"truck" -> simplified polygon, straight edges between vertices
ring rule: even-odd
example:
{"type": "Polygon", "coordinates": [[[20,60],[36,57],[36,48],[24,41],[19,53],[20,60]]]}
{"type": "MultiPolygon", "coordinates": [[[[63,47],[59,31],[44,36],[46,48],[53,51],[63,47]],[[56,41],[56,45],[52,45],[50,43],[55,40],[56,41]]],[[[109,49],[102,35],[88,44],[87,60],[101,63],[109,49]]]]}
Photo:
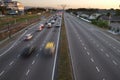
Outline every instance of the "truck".
{"type": "Polygon", "coordinates": [[[50,42],[46,43],[44,51],[45,55],[50,55],[50,56],[54,55],[55,51],[55,43],[53,42],[50,42]]]}

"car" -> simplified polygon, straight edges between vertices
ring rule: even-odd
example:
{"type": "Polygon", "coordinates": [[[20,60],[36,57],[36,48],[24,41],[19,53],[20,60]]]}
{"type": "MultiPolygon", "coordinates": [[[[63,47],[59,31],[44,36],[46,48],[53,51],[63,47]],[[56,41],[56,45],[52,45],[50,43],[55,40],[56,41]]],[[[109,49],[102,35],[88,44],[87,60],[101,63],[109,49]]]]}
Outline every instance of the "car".
{"type": "Polygon", "coordinates": [[[55,22],[55,20],[53,20],[52,19],[51,24],[54,24],[55,22]]]}
{"type": "Polygon", "coordinates": [[[26,34],[25,36],[25,40],[29,40],[32,39],[33,35],[31,34],[26,34]]]}
{"type": "Polygon", "coordinates": [[[54,55],[55,51],[55,43],[53,42],[49,42],[47,43],[46,43],[44,51],[45,56],[46,55],[50,55],[50,56],[54,55]]]}
{"type": "Polygon", "coordinates": [[[47,24],[47,28],[52,28],[52,24],[50,22],[47,24]]]}
{"type": "Polygon", "coordinates": [[[23,49],[23,51],[22,56],[25,57],[29,56],[35,52],[36,48],[34,46],[30,46],[23,49]]]}
{"type": "Polygon", "coordinates": [[[43,30],[44,26],[44,24],[41,24],[38,28],[37,26],[37,31],[39,31],[43,30]]]}

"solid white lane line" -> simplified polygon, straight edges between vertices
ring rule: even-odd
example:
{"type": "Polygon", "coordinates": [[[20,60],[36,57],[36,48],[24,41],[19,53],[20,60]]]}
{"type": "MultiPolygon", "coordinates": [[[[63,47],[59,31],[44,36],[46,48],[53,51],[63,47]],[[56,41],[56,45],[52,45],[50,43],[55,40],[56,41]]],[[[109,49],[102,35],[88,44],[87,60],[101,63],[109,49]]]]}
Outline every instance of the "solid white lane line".
{"type": "Polygon", "coordinates": [[[96,65],[96,69],[99,73],[100,71],[100,70],[96,65]]]}
{"type": "Polygon", "coordinates": [[[3,75],[5,71],[3,70],[0,74],[1,77],[3,75]]]}
{"type": "Polygon", "coordinates": [[[87,52],[88,55],[91,55],[89,54],[91,53],[87,52]]]}
{"type": "Polygon", "coordinates": [[[11,66],[14,62],[13,60],[12,63],[11,61],[9,65],[11,66]]]}
{"type": "Polygon", "coordinates": [[[0,53],[0,57],[4,55],[16,45],[17,45],[17,42],[21,39],[23,35],[25,35],[27,31],[25,31],[13,44],[11,47],[1,54],[0,53]]]}
{"type": "Polygon", "coordinates": [[[118,63],[113,60],[112,62],[116,65],[118,65],[116,64],[118,63]]]}
{"type": "Polygon", "coordinates": [[[35,63],[35,60],[33,60],[32,65],[35,63]]]}
{"type": "Polygon", "coordinates": [[[106,52],[106,56],[109,57],[111,57],[107,54],[106,52]]]}
{"type": "Polygon", "coordinates": [[[94,59],[93,58],[89,59],[93,62],[94,62],[94,59]]]}
{"type": "Polygon", "coordinates": [[[27,72],[26,71],[26,76],[29,74],[30,70],[29,68],[27,72]]]}

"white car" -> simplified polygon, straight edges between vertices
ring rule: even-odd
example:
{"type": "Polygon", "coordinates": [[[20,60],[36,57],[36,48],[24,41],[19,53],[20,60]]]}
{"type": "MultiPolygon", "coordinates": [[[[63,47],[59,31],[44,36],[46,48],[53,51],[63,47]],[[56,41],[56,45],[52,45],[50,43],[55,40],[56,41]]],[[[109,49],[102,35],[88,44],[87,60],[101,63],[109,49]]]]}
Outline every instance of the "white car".
{"type": "Polygon", "coordinates": [[[25,36],[25,40],[29,40],[34,36],[31,34],[26,34],[25,36]]]}
{"type": "Polygon", "coordinates": [[[52,26],[51,22],[50,24],[49,22],[47,25],[48,28],[51,28],[52,26]]]}

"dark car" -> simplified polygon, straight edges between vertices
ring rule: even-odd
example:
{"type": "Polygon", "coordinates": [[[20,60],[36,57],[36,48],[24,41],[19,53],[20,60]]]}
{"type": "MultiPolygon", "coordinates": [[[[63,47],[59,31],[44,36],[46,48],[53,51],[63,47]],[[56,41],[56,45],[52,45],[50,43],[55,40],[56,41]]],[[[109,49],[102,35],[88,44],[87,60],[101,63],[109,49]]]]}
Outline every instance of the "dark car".
{"type": "Polygon", "coordinates": [[[33,46],[28,47],[24,48],[22,55],[23,56],[29,56],[35,52],[36,48],[33,46]]]}

